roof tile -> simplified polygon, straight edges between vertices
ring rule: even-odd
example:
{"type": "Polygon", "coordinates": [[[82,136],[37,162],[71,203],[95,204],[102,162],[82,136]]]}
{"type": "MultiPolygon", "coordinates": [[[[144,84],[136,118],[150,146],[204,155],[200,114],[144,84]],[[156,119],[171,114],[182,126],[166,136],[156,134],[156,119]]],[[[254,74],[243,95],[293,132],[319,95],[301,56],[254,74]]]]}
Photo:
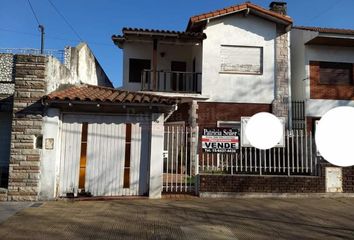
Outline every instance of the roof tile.
{"type": "Polygon", "coordinates": [[[292,28],[296,29],[312,31],[314,31],[322,33],[326,33],[341,34],[345,34],[354,35],[354,29],[349,29],[331,28],[315,27],[305,26],[295,26],[292,28]]]}
{"type": "Polygon", "coordinates": [[[200,15],[192,16],[190,19],[190,24],[193,23],[205,20],[212,17],[215,17],[223,15],[227,13],[230,13],[242,10],[246,10],[248,8],[279,19],[286,22],[290,24],[292,23],[292,19],[288,16],[283,15],[272,11],[251,3],[247,2],[245,3],[228,7],[223,9],[219,9],[211,12],[199,14],[200,15]]]}
{"type": "Polygon", "coordinates": [[[71,101],[75,100],[80,101],[94,101],[103,102],[126,103],[151,103],[171,105],[177,103],[177,99],[171,97],[159,96],[153,94],[149,94],[140,92],[131,92],[123,90],[119,90],[111,88],[98,86],[84,84],[84,85],[73,86],[66,89],[53,92],[43,97],[44,101],[71,101]]]}

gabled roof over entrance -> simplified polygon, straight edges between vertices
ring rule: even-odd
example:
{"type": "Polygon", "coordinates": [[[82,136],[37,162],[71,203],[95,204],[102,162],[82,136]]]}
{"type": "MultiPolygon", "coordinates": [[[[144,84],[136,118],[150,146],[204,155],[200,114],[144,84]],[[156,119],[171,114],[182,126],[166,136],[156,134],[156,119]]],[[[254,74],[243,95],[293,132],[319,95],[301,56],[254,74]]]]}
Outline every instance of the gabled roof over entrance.
{"type": "Polygon", "coordinates": [[[56,91],[49,94],[43,97],[44,102],[50,102],[54,101],[59,102],[61,101],[66,102],[70,101],[83,102],[108,103],[137,104],[143,104],[172,105],[177,103],[177,99],[175,98],[150,94],[148,94],[141,92],[132,92],[124,90],[118,90],[113,88],[90,85],[85,84],[83,85],[72,86],[62,90],[56,91]]]}
{"type": "Polygon", "coordinates": [[[257,5],[253,4],[249,2],[245,2],[245,3],[228,7],[226,8],[217,10],[210,12],[197,15],[190,18],[186,31],[198,31],[205,25],[208,20],[216,18],[223,17],[227,15],[233,14],[245,11],[248,14],[252,14],[269,20],[281,24],[288,25],[292,25],[292,19],[288,16],[280,14],[270,10],[265,9],[257,5]]]}

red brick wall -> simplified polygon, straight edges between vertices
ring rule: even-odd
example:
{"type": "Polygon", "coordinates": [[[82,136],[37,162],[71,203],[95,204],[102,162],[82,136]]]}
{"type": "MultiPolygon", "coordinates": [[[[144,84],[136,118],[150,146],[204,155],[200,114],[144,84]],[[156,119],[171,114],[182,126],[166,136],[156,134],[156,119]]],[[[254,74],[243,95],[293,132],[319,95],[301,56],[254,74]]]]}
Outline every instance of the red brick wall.
{"type": "Polygon", "coordinates": [[[183,104],[178,104],[178,109],[168,118],[167,122],[170,122],[183,121],[187,124],[188,124],[189,116],[190,103],[181,103],[183,104]]]}
{"type": "MultiPolygon", "coordinates": [[[[275,193],[325,193],[325,167],[331,165],[327,163],[322,163],[319,167],[320,172],[319,176],[259,176],[235,175],[215,175],[201,174],[199,177],[199,192],[238,192],[242,193],[246,192],[275,193]]],[[[348,193],[354,193],[354,167],[348,167],[342,169],[343,179],[343,192],[348,193]]]]}
{"type": "Polygon", "coordinates": [[[319,81],[320,70],[319,67],[320,63],[317,61],[311,61],[310,64],[310,98],[313,99],[327,99],[350,100],[354,100],[354,85],[340,85],[320,84],[319,81]]]}
{"type": "Polygon", "coordinates": [[[198,108],[197,112],[198,116],[198,120],[197,121],[200,129],[204,127],[216,127],[218,121],[239,121],[242,116],[251,116],[259,112],[272,112],[271,104],[260,104],[224,103],[216,103],[202,102],[198,102],[198,108]]]}
{"type": "Polygon", "coordinates": [[[309,132],[311,131],[313,134],[315,130],[315,122],[316,120],[320,120],[320,118],[318,117],[306,117],[307,131],[309,132]]]}

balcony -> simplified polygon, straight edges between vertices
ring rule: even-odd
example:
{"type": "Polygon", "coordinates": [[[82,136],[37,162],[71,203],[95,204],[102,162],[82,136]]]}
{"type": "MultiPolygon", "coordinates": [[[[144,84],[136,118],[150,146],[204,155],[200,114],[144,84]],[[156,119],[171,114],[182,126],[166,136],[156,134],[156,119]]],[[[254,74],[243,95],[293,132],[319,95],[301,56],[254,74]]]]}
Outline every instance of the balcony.
{"type": "Polygon", "coordinates": [[[201,79],[202,75],[201,73],[191,72],[166,71],[143,70],[141,76],[141,90],[144,91],[172,92],[184,93],[188,93],[201,94],[201,79]]]}

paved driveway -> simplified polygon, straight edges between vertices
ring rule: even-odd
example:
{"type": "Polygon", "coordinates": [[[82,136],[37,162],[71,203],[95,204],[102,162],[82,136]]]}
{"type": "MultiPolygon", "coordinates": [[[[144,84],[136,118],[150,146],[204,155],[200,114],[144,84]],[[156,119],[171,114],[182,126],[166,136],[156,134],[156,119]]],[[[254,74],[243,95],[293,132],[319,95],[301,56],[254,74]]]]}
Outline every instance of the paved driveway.
{"type": "Polygon", "coordinates": [[[347,198],[325,199],[197,199],[175,200],[171,199],[155,200],[130,200],[75,202],[47,202],[38,207],[29,207],[19,212],[0,225],[0,239],[106,239],[354,239],[354,199],[347,198]]]}

